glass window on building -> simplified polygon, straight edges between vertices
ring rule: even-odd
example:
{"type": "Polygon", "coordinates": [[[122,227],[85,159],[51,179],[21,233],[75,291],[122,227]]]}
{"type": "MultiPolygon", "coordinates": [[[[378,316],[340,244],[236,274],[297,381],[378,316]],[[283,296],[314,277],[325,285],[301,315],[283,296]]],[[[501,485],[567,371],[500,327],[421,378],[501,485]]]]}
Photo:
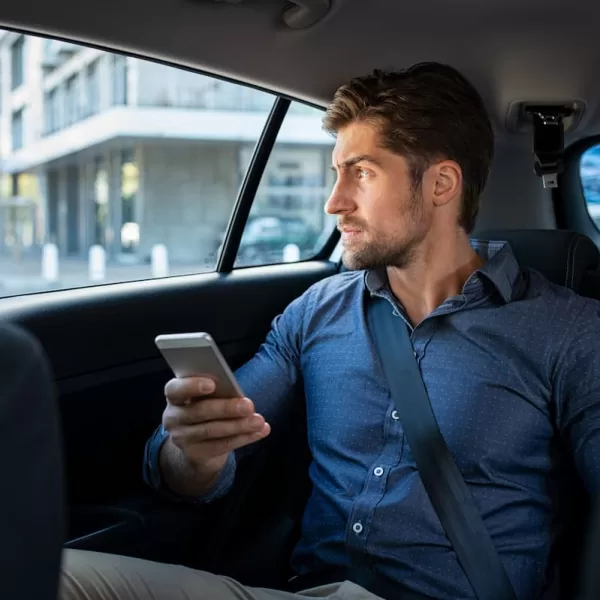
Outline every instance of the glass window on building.
{"type": "Polygon", "coordinates": [[[100,88],[98,59],[88,65],[86,72],[86,102],[87,112],[86,116],[91,116],[97,114],[100,110],[100,88]]]}
{"type": "Polygon", "coordinates": [[[24,139],[24,134],[23,113],[23,109],[13,112],[11,125],[12,133],[12,147],[13,151],[19,150],[23,147],[24,139]]]}
{"type": "Polygon", "coordinates": [[[123,106],[127,104],[127,80],[128,76],[127,65],[127,57],[116,54],[112,56],[112,104],[116,106],[123,106]]]}
{"type": "Polygon", "coordinates": [[[79,93],[78,76],[73,74],[66,82],[65,95],[65,125],[68,126],[77,122],[80,118],[80,110],[79,93]]]}
{"type": "Polygon", "coordinates": [[[109,177],[107,167],[103,158],[96,158],[93,185],[93,192],[94,236],[93,238],[94,244],[105,247],[110,240],[109,227],[109,177]]]}
{"type": "Polygon", "coordinates": [[[137,204],[139,185],[139,171],[133,150],[124,150],[121,155],[120,191],[121,197],[121,222],[120,235],[121,251],[124,253],[134,253],[139,245],[140,239],[140,226],[137,217],[137,204]]]}
{"type": "Polygon", "coordinates": [[[17,39],[12,45],[10,49],[11,61],[11,89],[14,90],[21,86],[25,80],[25,36],[21,35],[17,39]]]}
{"type": "Polygon", "coordinates": [[[47,135],[53,134],[61,128],[60,94],[60,89],[56,87],[44,93],[44,133],[47,135]]]}

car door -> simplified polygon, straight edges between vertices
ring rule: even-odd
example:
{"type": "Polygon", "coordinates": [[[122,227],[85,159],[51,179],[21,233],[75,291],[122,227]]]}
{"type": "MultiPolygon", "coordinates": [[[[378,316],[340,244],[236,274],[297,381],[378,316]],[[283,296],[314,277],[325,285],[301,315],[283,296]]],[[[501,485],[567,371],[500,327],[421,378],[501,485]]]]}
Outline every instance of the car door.
{"type": "MultiPolygon", "coordinates": [[[[39,338],[51,361],[59,397],[67,467],[69,512],[68,546],[182,562],[240,575],[227,552],[237,547],[239,559],[245,546],[234,524],[245,514],[238,501],[225,500],[205,509],[157,497],[141,480],[144,444],[160,421],[165,402],[162,390],[171,373],[153,344],[156,334],[207,330],[214,337],[232,368],[237,368],[257,350],[274,317],[315,282],[336,272],[337,264],[329,258],[336,243],[334,223],[322,210],[333,181],[328,165],[333,141],[320,130],[320,110],[244,85],[158,63],[30,35],[2,31],[0,57],[12,64],[14,85],[3,87],[3,122],[14,142],[2,154],[6,200],[0,208],[0,317],[25,326],[39,338]],[[319,247],[288,248],[288,253],[261,253],[260,239],[249,260],[238,260],[238,248],[248,216],[255,218],[297,219],[321,235],[319,247]],[[292,162],[296,177],[282,182],[276,174],[292,162]]],[[[250,496],[244,508],[258,519],[274,515],[268,486],[260,495],[250,496]]],[[[244,467],[236,485],[240,494],[247,494],[264,475],[256,462],[244,467]]],[[[286,451],[278,454],[273,470],[285,465],[286,451]]],[[[294,526],[278,520],[283,537],[294,526]]]]}

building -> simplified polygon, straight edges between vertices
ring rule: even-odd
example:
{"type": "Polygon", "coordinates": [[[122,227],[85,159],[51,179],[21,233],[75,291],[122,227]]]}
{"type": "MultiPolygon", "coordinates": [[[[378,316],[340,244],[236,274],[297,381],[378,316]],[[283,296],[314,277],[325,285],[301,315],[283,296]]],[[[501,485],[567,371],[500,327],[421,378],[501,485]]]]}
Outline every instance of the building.
{"type": "MultiPolygon", "coordinates": [[[[206,263],[214,259],[255,144],[261,132],[274,99],[273,95],[185,70],[68,43],[3,31],[0,36],[0,149],[2,177],[0,208],[0,251],[14,247],[33,252],[47,242],[55,242],[63,256],[86,257],[92,244],[103,245],[111,259],[125,261],[147,260],[155,244],[166,244],[172,261],[206,263]]],[[[318,233],[324,228],[323,203],[333,182],[329,167],[333,140],[321,130],[320,111],[294,103],[286,118],[264,176],[252,216],[299,218],[318,233]]]]}

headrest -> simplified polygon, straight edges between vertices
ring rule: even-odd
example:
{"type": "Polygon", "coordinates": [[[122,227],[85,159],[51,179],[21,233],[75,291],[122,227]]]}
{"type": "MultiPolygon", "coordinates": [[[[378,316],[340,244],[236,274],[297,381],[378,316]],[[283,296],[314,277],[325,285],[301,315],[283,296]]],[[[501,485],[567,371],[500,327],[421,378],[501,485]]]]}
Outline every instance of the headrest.
{"type": "Polygon", "coordinates": [[[568,287],[578,292],[585,272],[597,268],[600,261],[600,252],[590,238],[575,232],[563,230],[535,230],[490,230],[478,232],[474,237],[483,240],[500,240],[508,242],[519,264],[536,270],[543,274],[550,281],[559,285],[568,287]]]}

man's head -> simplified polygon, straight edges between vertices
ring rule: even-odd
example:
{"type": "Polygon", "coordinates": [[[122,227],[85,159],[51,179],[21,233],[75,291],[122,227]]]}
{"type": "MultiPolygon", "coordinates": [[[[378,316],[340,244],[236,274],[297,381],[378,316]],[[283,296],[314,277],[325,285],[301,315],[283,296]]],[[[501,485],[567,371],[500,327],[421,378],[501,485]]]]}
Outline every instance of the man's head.
{"type": "Polygon", "coordinates": [[[337,182],[325,209],[328,213],[338,215],[338,225],[343,235],[344,261],[349,268],[359,269],[389,266],[406,267],[420,244],[430,235],[448,234],[461,228],[467,233],[471,232],[477,215],[480,195],[486,182],[493,155],[493,130],[481,97],[469,82],[453,68],[435,63],[422,63],[400,72],[376,72],[352,80],[338,89],[325,115],[323,127],[337,137],[333,155],[333,167],[337,173],[337,182]]]}

